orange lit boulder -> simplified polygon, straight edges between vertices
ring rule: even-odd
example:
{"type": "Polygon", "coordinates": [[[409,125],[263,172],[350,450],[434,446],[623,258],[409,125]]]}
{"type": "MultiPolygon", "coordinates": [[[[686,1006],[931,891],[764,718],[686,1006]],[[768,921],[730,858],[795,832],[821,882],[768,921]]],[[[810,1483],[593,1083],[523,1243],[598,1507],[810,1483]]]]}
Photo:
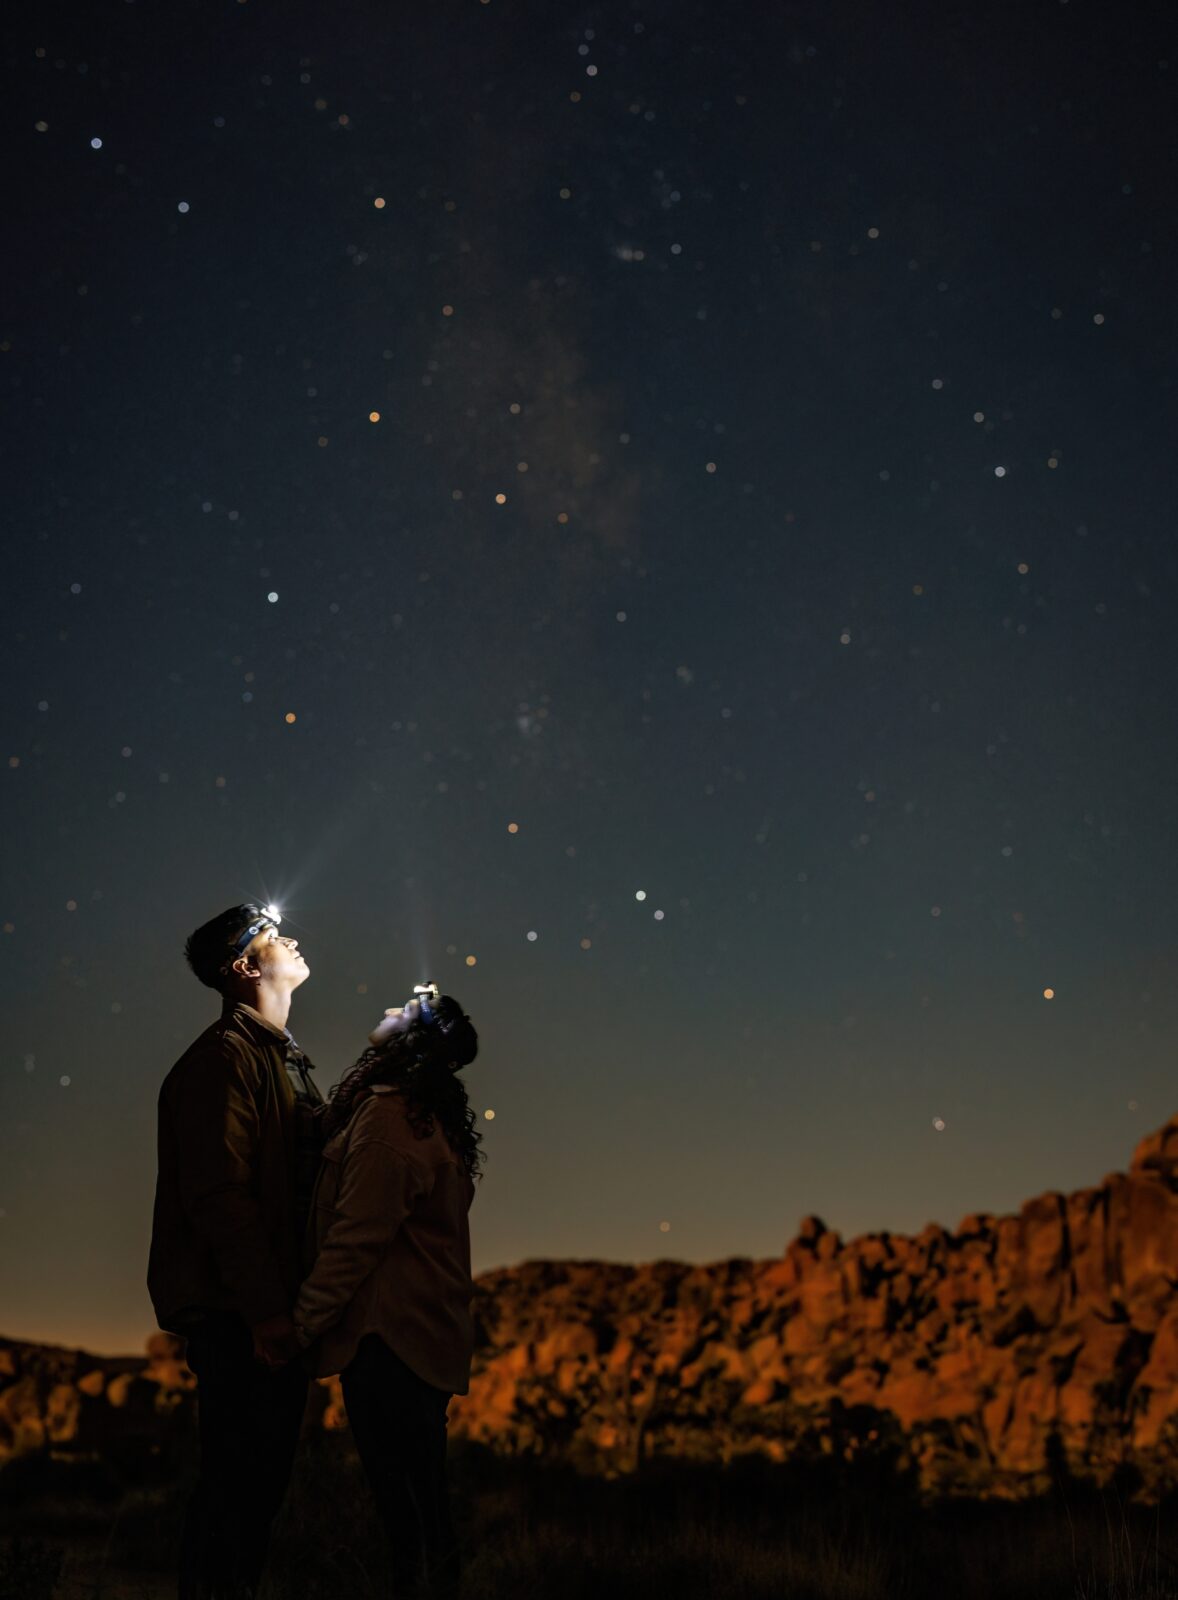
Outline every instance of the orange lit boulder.
{"type": "MultiPolygon", "coordinates": [[[[1069,1195],[1049,1193],[1031,1199],[1014,1215],[973,1214],[952,1231],[933,1223],[912,1239],[883,1232],[845,1241],[811,1215],[778,1260],[726,1260],[712,1264],[531,1261],[481,1275],[475,1287],[477,1346],[470,1394],[452,1401],[450,1432],[505,1452],[564,1457],[589,1471],[625,1472],[658,1455],[722,1461],[752,1451],[778,1461],[811,1453],[849,1461],[883,1451],[931,1492],[1018,1496],[1069,1476],[1103,1482],[1128,1469],[1143,1497],[1178,1487],[1178,1129],[1177,1118],[1139,1144],[1129,1171],[1069,1195]]],[[[157,1332],[143,1357],[108,1358],[0,1339],[0,1461],[27,1451],[94,1456],[132,1442],[167,1456],[168,1440],[191,1423],[194,1381],[174,1336],[157,1332]]],[[[339,1380],[314,1385],[307,1426],[347,1427],[339,1380]]]]}

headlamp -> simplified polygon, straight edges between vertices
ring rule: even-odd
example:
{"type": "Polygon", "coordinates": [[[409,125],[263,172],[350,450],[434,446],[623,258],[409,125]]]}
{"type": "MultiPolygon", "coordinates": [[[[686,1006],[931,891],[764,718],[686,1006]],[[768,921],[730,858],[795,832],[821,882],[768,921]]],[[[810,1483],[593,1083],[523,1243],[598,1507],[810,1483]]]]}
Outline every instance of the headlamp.
{"type": "Polygon", "coordinates": [[[240,955],[257,934],[270,927],[277,928],[281,923],[282,918],[279,908],[273,905],[258,908],[257,914],[250,922],[230,943],[236,955],[240,955]]]}
{"type": "Polygon", "coordinates": [[[414,998],[418,1003],[421,1020],[426,1023],[431,1023],[435,1020],[432,1005],[437,1002],[440,997],[439,987],[436,983],[431,982],[414,986],[414,998]]]}
{"type": "Polygon", "coordinates": [[[437,1019],[434,1007],[441,996],[437,983],[429,982],[415,985],[412,997],[401,1007],[390,1008],[377,1026],[368,1036],[372,1045],[381,1046],[395,1035],[406,1032],[414,1022],[432,1025],[437,1019]]]}

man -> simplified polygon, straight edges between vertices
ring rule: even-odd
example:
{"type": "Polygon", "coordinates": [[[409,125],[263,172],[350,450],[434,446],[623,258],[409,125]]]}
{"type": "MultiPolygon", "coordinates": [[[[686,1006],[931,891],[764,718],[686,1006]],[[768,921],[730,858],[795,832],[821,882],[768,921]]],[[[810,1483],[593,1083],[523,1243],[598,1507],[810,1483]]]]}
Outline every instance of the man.
{"type": "Polygon", "coordinates": [[[301,1280],[301,1242],[320,1152],[318,1113],[324,1101],[310,1075],[312,1068],[286,1028],[293,992],[310,974],[296,939],[280,935],[276,908],[249,903],[233,907],[195,931],[184,950],[195,976],[222,996],[222,1015],[188,1049],[164,1079],[158,1101],[158,1173],[147,1284],[160,1327],[187,1339],[186,1359],[197,1380],[201,1466],[180,1539],[179,1600],[250,1600],[259,1587],[271,1526],[286,1493],[310,1381],[300,1362],[290,1310],[301,1280]]]}

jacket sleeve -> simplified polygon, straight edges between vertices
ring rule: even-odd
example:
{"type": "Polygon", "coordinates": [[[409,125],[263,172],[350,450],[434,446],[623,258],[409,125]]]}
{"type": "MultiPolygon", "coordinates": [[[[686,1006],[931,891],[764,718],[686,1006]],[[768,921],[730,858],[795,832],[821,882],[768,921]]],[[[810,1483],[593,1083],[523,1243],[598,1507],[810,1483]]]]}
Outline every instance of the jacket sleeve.
{"type": "Polygon", "coordinates": [[[290,1301],[254,1190],[253,1180],[260,1135],[256,1090],[241,1055],[223,1047],[191,1059],[173,1087],[172,1101],[177,1157],[177,1178],[180,1203],[195,1233],[210,1248],[220,1276],[249,1324],[261,1322],[289,1310],[290,1301]]]}
{"type": "Polygon", "coordinates": [[[362,1283],[378,1265],[418,1196],[428,1190],[428,1180],[418,1165],[400,1149],[372,1137],[349,1146],[344,1158],[333,1216],[312,1269],[299,1290],[293,1314],[298,1341],[306,1347],[341,1318],[362,1283]]]}

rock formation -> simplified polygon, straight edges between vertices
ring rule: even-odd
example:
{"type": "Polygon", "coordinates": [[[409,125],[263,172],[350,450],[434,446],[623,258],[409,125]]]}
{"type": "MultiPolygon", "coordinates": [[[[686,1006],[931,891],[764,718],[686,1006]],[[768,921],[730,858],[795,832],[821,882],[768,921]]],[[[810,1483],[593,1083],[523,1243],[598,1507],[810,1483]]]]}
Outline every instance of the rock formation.
{"type": "MultiPolygon", "coordinates": [[[[1104,1482],[1126,1466],[1146,1498],[1178,1483],[1178,1128],[1178,1117],[1139,1144],[1129,1171],[1069,1195],[1049,1193],[1028,1201],[1015,1216],[968,1215],[954,1233],[933,1224],[914,1237],[873,1233],[845,1243],[816,1217],[806,1218],[781,1259],[694,1266],[667,1260],[643,1265],[541,1261],[483,1274],[476,1285],[478,1343],[471,1394],[452,1403],[450,1432],[510,1453],[557,1454],[590,1470],[625,1471],[658,1454],[721,1461],[752,1450],[778,1460],[807,1451],[853,1459],[875,1453],[912,1468],[927,1491],[1015,1496],[1035,1492],[1064,1475],[1104,1482]]],[[[193,1380],[171,1335],[154,1334],[147,1357],[110,1359],[0,1340],[0,1460],[32,1450],[94,1455],[134,1440],[153,1451],[191,1405],[193,1380]]],[[[312,1425],[346,1425],[338,1379],[318,1385],[312,1425]]]]}

